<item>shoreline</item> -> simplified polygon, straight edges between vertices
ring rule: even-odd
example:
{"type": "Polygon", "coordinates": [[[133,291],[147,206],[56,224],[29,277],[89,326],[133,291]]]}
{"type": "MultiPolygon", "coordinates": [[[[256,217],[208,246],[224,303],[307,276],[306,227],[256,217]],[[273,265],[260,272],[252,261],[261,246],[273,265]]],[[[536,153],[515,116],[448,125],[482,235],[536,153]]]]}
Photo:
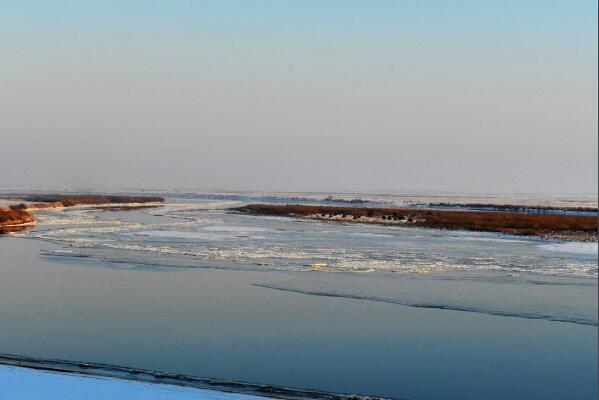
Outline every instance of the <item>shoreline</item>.
{"type": "Polygon", "coordinates": [[[416,206],[428,209],[447,210],[481,211],[494,212],[508,212],[532,214],[548,214],[571,215],[575,215],[598,216],[598,207],[586,207],[539,205],[507,204],[479,203],[474,203],[428,202],[430,203],[414,204],[416,206]]]}
{"type": "Polygon", "coordinates": [[[357,223],[407,227],[416,227],[436,229],[461,230],[480,232],[490,232],[522,236],[530,236],[556,240],[590,242],[597,242],[597,216],[591,216],[555,214],[534,214],[498,211],[481,211],[447,210],[416,208],[380,208],[337,206],[320,206],[289,204],[285,205],[258,204],[250,204],[246,206],[231,208],[230,211],[254,215],[270,215],[342,223],[357,223]]]}
{"type": "Polygon", "coordinates": [[[164,203],[165,199],[158,196],[137,196],[115,195],[65,195],[45,194],[41,195],[21,194],[12,194],[1,197],[6,200],[17,201],[22,201],[17,204],[12,204],[6,207],[0,206],[0,234],[13,232],[31,228],[35,224],[36,218],[31,212],[47,209],[69,208],[76,207],[102,207],[119,209],[123,209],[145,207],[156,207],[164,203]]]}
{"type": "Polygon", "coordinates": [[[9,194],[1,196],[1,198],[9,200],[25,202],[25,206],[30,207],[47,208],[70,207],[78,205],[102,205],[120,203],[124,204],[141,203],[163,203],[165,199],[159,196],[131,196],[127,195],[77,194],[61,195],[63,194],[30,194],[25,193],[21,194],[9,194]]]}
{"type": "Polygon", "coordinates": [[[13,205],[6,207],[0,207],[0,234],[23,230],[31,227],[35,223],[36,219],[34,215],[28,212],[20,205],[13,205]]]}
{"type": "Polygon", "coordinates": [[[76,376],[104,378],[122,381],[142,382],[158,385],[169,385],[192,388],[200,390],[211,390],[216,392],[290,400],[309,399],[336,400],[374,400],[383,398],[363,395],[347,394],[294,388],[272,385],[229,380],[225,380],[164,372],[138,368],[90,362],[85,362],[31,357],[8,354],[0,354],[0,365],[18,367],[49,372],[66,374],[76,376]]]}

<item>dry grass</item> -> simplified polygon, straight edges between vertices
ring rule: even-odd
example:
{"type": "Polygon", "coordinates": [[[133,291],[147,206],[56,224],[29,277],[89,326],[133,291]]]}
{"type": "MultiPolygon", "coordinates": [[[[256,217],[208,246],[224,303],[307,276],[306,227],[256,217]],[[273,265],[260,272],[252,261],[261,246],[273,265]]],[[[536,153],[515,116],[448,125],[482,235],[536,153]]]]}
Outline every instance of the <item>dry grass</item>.
{"type": "Polygon", "coordinates": [[[261,214],[319,218],[325,220],[335,216],[345,217],[349,220],[367,216],[370,223],[377,221],[386,224],[393,224],[445,229],[462,229],[474,231],[485,231],[519,235],[548,236],[564,234],[576,234],[580,236],[596,236],[598,219],[593,216],[546,214],[532,214],[509,212],[434,210],[428,209],[382,208],[328,206],[251,204],[237,209],[237,211],[261,214]]]}
{"type": "Polygon", "coordinates": [[[47,195],[27,195],[22,197],[22,200],[39,203],[28,206],[30,208],[39,208],[63,206],[67,207],[79,205],[96,205],[122,203],[145,203],[164,202],[164,198],[156,196],[129,196],[107,195],[56,195],[51,194],[47,195]]]}
{"type": "Polygon", "coordinates": [[[0,206],[0,227],[5,228],[12,225],[16,225],[34,222],[35,218],[30,212],[25,211],[23,203],[18,205],[14,205],[6,208],[0,206]]]}
{"type": "Polygon", "coordinates": [[[106,195],[59,195],[49,194],[47,195],[11,195],[5,197],[15,200],[19,200],[31,202],[27,204],[19,204],[8,207],[0,207],[0,233],[13,232],[19,230],[26,229],[26,227],[17,225],[35,222],[35,218],[31,213],[25,210],[61,207],[69,207],[79,205],[94,205],[144,203],[164,202],[164,198],[155,196],[128,196],[106,195]]]}
{"type": "Polygon", "coordinates": [[[507,211],[512,212],[543,213],[550,212],[557,213],[562,213],[567,212],[574,213],[578,212],[597,213],[598,209],[597,207],[583,207],[561,206],[525,205],[505,204],[483,203],[458,203],[438,202],[436,203],[428,203],[428,206],[432,208],[454,208],[459,207],[467,209],[480,209],[492,211],[507,211]]]}

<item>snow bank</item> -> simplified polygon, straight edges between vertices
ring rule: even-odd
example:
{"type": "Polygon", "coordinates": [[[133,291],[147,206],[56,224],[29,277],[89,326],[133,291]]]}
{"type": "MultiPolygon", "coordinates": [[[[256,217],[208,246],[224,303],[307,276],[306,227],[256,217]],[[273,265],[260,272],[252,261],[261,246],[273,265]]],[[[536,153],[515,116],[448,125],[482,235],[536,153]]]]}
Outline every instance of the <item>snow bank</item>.
{"type": "Polygon", "coordinates": [[[46,400],[78,400],[82,399],[91,400],[118,400],[122,399],[165,400],[186,400],[190,399],[215,400],[238,400],[265,399],[260,397],[164,384],[157,384],[102,377],[83,376],[78,374],[58,373],[14,366],[0,365],[0,399],[23,400],[27,399],[46,400]]]}

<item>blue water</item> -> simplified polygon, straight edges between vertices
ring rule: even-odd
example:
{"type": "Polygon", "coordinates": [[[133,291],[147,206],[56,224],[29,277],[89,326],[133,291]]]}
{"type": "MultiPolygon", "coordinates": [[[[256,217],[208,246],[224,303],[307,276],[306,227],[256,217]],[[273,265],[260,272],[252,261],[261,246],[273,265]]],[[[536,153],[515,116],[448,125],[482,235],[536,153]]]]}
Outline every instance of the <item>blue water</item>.
{"type": "MultiPolygon", "coordinates": [[[[227,208],[253,202],[346,202],[355,196],[328,198],[317,194],[225,194],[169,193],[163,207],[127,211],[86,208],[39,211],[36,228],[0,238],[0,352],[117,364],[175,372],[297,387],[415,399],[442,398],[595,398],[597,391],[597,244],[567,243],[493,234],[323,222],[236,214],[227,208]]],[[[365,203],[386,205],[418,200],[378,196],[362,196],[365,203]]]]}

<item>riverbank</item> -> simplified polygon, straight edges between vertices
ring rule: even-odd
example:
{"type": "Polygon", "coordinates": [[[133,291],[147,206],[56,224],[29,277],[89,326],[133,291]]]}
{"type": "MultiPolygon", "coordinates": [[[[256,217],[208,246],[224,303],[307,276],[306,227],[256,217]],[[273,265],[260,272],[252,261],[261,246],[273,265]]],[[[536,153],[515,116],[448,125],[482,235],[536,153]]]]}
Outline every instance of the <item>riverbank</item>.
{"type": "Polygon", "coordinates": [[[539,205],[507,204],[484,203],[434,202],[430,202],[421,205],[423,208],[457,210],[480,211],[492,211],[511,212],[533,214],[553,214],[582,215],[595,216],[599,213],[597,207],[585,207],[563,206],[539,205]]]}
{"type": "Polygon", "coordinates": [[[0,207],[0,233],[5,233],[17,231],[24,229],[24,227],[35,222],[35,218],[32,214],[28,212],[20,205],[12,205],[8,207],[0,207]]]}
{"type": "Polygon", "coordinates": [[[25,229],[36,221],[35,216],[30,212],[51,208],[59,208],[81,206],[85,205],[92,206],[129,207],[135,206],[142,207],[146,207],[153,206],[154,203],[164,203],[164,198],[156,196],[133,196],[111,195],[67,195],[45,194],[12,194],[2,196],[2,199],[13,202],[23,202],[16,204],[12,204],[6,207],[0,206],[0,233],[5,233],[17,231],[25,229]]]}
{"type": "Polygon", "coordinates": [[[374,397],[321,392],[242,382],[221,380],[135,368],[87,362],[81,362],[0,354],[0,377],[1,395],[8,391],[21,395],[26,394],[34,395],[43,391],[61,392],[54,398],[62,400],[64,395],[77,390],[89,400],[89,395],[103,393],[99,398],[139,398],[174,399],[255,400],[273,398],[292,400],[306,399],[325,400],[374,400],[379,399],[374,397]],[[33,391],[28,387],[34,386],[33,391]]]}
{"type": "Polygon", "coordinates": [[[37,209],[50,208],[69,207],[81,205],[97,205],[120,204],[134,204],[163,203],[165,198],[157,196],[143,196],[111,195],[90,194],[81,195],[71,194],[67,195],[55,194],[11,194],[9,195],[3,195],[2,198],[14,201],[22,201],[25,209],[37,209]]]}
{"type": "Polygon", "coordinates": [[[103,399],[123,400],[128,399],[163,400],[256,400],[265,399],[262,397],[240,394],[223,392],[169,384],[162,384],[89,375],[85,375],[62,370],[58,371],[41,368],[27,368],[9,365],[0,365],[0,397],[14,399],[74,400],[84,398],[88,400],[103,399]]]}
{"type": "Polygon", "coordinates": [[[340,222],[359,223],[399,226],[408,226],[439,229],[466,230],[472,231],[491,232],[523,236],[533,236],[551,239],[585,241],[597,241],[597,216],[548,214],[534,214],[511,212],[485,211],[464,211],[404,208],[379,208],[335,206],[252,204],[245,206],[230,209],[236,212],[258,215],[282,216],[340,222]]]}

